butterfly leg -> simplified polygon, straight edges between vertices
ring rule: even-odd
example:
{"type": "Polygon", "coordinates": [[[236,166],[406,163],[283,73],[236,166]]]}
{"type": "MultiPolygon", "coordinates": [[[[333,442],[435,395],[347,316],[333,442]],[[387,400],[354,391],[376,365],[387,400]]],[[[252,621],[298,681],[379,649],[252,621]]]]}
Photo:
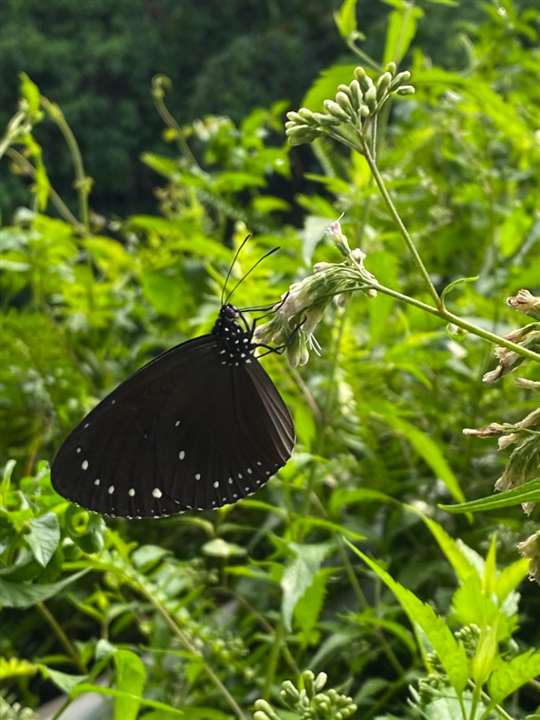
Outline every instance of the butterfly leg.
{"type": "MultiPolygon", "coordinates": [[[[256,357],[260,358],[272,353],[280,355],[286,350],[294,336],[301,328],[304,324],[308,318],[305,317],[301,322],[297,324],[285,342],[285,343],[275,347],[262,343],[254,343],[251,347],[261,347],[266,349],[267,351],[256,357]]],[[[258,319],[255,319],[252,328],[255,324],[258,319]]]]}

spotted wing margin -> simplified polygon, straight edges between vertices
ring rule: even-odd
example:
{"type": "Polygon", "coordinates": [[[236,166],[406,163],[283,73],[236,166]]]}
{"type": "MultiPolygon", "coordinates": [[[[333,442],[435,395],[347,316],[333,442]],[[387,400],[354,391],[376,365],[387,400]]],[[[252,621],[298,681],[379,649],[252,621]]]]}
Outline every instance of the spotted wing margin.
{"type": "Polygon", "coordinates": [[[212,509],[250,494],[267,481],[289,458],[294,442],[294,431],[291,418],[273,383],[257,360],[237,367],[222,364],[218,343],[213,336],[205,336],[174,348],[150,363],[114,391],[91,412],[66,440],[53,464],[53,484],[60,493],[83,506],[110,515],[139,518],[164,516],[192,509],[212,509]]]}
{"type": "MultiPolygon", "coordinates": [[[[85,508],[112,515],[130,515],[118,501],[121,493],[130,499],[131,510],[138,490],[142,489],[142,478],[150,485],[159,471],[158,463],[156,429],[159,423],[159,416],[171,395],[183,389],[189,394],[190,378],[194,368],[199,367],[202,359],[216,358],[218,350],[216,338],[211,335],[205,335],[176,346],[153,359],[116,388],[95,407],[68,436],[58,451],[52,463],[51,478],[53,486],[58,493],[85,508]]],[[[160,516],[178,512],[177,504],[171,499],[160,498],[160,516]]],[[[145,515],[156,516],[157,505],[150,507],[145,515]]]]}

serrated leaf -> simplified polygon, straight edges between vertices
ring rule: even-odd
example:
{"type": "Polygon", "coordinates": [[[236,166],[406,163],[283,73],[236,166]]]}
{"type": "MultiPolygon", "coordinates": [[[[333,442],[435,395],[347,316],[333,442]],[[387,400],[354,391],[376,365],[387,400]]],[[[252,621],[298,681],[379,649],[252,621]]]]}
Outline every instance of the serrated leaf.
{"type": "Polygon", "coordinates": [[[489,693],[493,703],[499,704],[507,697],[540,674],[540,652],[531,650],[515,657],[511,660],[507,662],[500,658],[496,661],[495,668],[489,680],[488,685],[489,693]]]}
{"type": "Polygon", "coordinates": [[[348,39],[353,33],[357,32],[356,10],[357,0],[344,0],[339,10],[334,13],[334,19],[340,34],[344,39],[348,39]]]}
{"type": "Polygon", "coordinates": [[[15,658],[6,658],[0,657],[0,681],[14,677],[21,676],[31,676],[38,670],[38,666],[26,660],[15,658]]]}
{"type": "Polygon", "coordinates": [[[302,633],[304,645],[310,644],[313,632],[317,625],[320,613],[323,607],[327,583],[331,572],[326,569],[321,569],[315,574],[311,583],[304,594],[298,601],[294,610],[294,624],[302,633]]]}
{"type": "Polygon", "coordinates": [[[512,593],[528,575],[529,565],[529,560],[526,558],[522,558],[501,570],[497,579],[495,591],[499,601],[502,602],[512,593]]]}
{"type": "Polygon", "coordinates": [[[518,505],[529,502],[540,502],[540,478],[535,478],[515,488],[500,493],[453,505],[439,504],[438,507],[450,513],[460,513],[484,511],[491,511],[518,505]]]}
{"type": "Polygon", "coordinates": [[[283,594],[282,605],[282,613],[285,627],[290,633],[293,613],[298,602],[304,595],[308,589],[330,549],[330,544],[307,544],[301,545],[294,543],[289,543],[288,547],[297,555],[286,567],[281,580],[281,586],[283,594]]]}
{"type": "Polygon", "coordinates": [[[60,531],[57,514],[51,512],[34,519],[29,524],[29,533],[24,536],[26,541],[38,563],[44,567],[48,564],[58,546],[60,539],[60,531]]]}
{"type": "Polygon", "coordinates": [[[477,569],[467,556],[463,549],[463,543],[459,544],[451,537],[447,533],[436,521],[426,516],[413,507],[411,509],[420,516],[429,529],[453,568],[459,581],[463,582],[471,575],[478,576],[477,569]]]}
{"type": "Polygon", "coordinates": [[[411,591],[404,587],[374,561],[346,540],[345,541],[354,552],[360,557],[390,589],[409,617],[412,623],[416,623],[420,627],[436,653],[446,673],[451,684],[458,693],[462,693],[468,681],[468,660],[463,645],[455,639],[443,618],[437,615],[431,606],[423,602],[411,591]]]}

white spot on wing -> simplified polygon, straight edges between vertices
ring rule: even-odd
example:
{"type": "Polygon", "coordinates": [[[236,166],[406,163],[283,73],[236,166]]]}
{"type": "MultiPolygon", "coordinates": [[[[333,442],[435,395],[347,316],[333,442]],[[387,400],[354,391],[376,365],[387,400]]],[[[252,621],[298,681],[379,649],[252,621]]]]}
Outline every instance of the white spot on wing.
{"type": "Polygon", "coordinates": [[[112,495],[113,494],[115,489],[113,485],[112,485],[108,487],[108,493],[112,495]]]}
{"type": "Polygon", "coordinates": [[[196,475],[195,473],[195,478],[196,480],[200,480],[201,476],[200,472],[199,474],[198,472],[196,475]]]}
{"type": "Polygon", "coordinates": [[[180,424],[180,420],[177,420],[175,423],[175,427],[178,427],[180,424]]]}
{"type": "Polygon", "coordinates": [[[134,488],[130,488],[128,491],[128,495],[131,497],[134,497],[135,495],[135,490],[134,488]]]}
{"type": "Polygon", "coordinates": [[[251,468],[247,468],[247,472],[248,474],[252,474],[252,470],[251,468]]]}
{"type": "Polygon", "coordinates": [[[153,497],[158,499],[162,497],[162,493],[160,489],[158,488],[154,488],[152,492],[153,497]]]}
{"type": "Polygon", "coordinates": [[[186,455],[185,450],[181,450],[179,453],[179,459],[183,461],[186,455]]]}
{"type": "Polygon", "coordinates": [[[77,454],[80,454],[82,452],[82,448],[81,447],[77,447],[76,450],[77,454]]]}
{"type": "Polygon", "coordinates": [[[81,466],[82,469],[86,471],[88,469],[89,465],[88,460],[85,459],[82,463],[81,466]]]}
{"type": "Polygon", "coordinates": [[[216,480],[213,484],[214,489],[219,487],[219,481],[216,480]]]}
{"type": "Polygon", "coordinates": [[[99,486],[101,481],[100,482],[100,478],[96,478],[94,481],[94,485],[97,486],[99,486]]]}

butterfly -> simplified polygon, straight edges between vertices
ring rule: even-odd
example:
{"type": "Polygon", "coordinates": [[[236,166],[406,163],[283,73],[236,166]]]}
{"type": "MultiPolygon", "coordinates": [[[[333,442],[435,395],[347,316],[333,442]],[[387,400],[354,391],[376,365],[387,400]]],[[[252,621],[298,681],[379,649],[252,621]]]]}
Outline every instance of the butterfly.
{"type": "MultiPolygon", "coordinates": [[[[68,436],[57,452],[51,467],[51,482],[59,494],[85,508],[108,515],[139,519],[161,517],[192,510],[211,510],[246,497],[261,488],[290,458],[295,442],[295,432],[291,415],[274,384],[256,356],[262,346],[254,340],[255,321],[250,325],[242,311],[223,299],[232,264],[224,286],[220,311],[211,332],[180,344],[159,355],[118,386],[94,408],[68,436]]],[[[244,279],[275,248],[260,259],[240,281],[244,279]]],[[[280,348],[267,348],[268,353],[280,348]]]]}

